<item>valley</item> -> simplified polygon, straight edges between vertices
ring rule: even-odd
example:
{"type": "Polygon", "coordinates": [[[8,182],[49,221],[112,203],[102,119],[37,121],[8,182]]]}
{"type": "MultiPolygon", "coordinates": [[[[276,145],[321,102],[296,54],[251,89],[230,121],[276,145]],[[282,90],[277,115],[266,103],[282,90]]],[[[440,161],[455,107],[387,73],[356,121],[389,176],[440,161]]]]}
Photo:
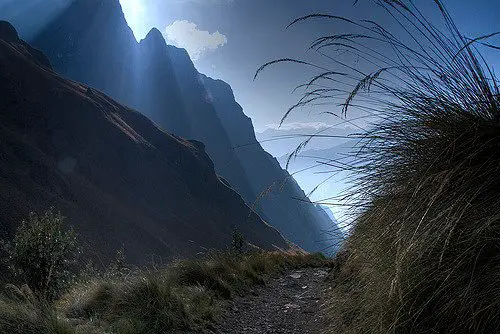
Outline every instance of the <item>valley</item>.
{"type": "Polygon", "coordinates": [[[484,0],[466,4],[451,1],[373,0],[364,1],[238,0],[0,0],[0,333],[19,334],[277,334],[498,333],[500,328],[500,253],[498,245],[500,234],[500,83],[497,77],[499,44],[498,3],[484,0]]]}

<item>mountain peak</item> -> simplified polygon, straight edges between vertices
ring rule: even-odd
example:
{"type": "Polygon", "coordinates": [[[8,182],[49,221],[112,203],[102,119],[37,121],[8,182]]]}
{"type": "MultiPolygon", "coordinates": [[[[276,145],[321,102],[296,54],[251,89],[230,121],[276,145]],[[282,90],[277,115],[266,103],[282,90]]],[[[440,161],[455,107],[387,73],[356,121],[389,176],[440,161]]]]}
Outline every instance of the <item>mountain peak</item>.
{"type": "Polygon", "coordinates": [[[155,43],[160,43],[166,45],[166,42],[161,32],[156,28],[152,28],[143,40],[144,41],[148,41],[150,40],[155,43]]]}
{"type": "Polygon", "coordinates": [[[17,32],[16,30],[9,22],[5,21],[0,21],[0,38],[9,42],[15,42],[19,41],[19,37],[17,32]]]}

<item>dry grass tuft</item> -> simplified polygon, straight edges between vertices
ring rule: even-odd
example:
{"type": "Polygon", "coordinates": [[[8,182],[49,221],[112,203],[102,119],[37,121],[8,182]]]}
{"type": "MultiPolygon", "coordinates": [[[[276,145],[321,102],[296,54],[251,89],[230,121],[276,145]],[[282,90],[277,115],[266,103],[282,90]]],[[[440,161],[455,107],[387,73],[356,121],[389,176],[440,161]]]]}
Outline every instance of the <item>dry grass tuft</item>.
{"type": "Polygon", "coordinates": [[[306,85],[305,101],[309,103],[320,100],[335,104],[338,97],[338,80],[356,79],[341,97],[340,110],[344,114],[353,108],[367,112],[377,121],[359,137],[359,144],[349,159],[339,161],[340,168],[352,171],[354,186],[348,199],[353,208],[353,226],[343,253],[343,263],[332,283],[335,287],[332,297],[331,310],[334,330],[347,333],[497,333],[500,329],[500,96],[497,80],[477,49],[481,41],[496,34],[470,39],[462,35],[440,1],[434,1],[443,19],[439,29],[428,21],[413,1],[375,0],[376,4],[392,19],[392,31],[373,21],[355,21],[328,15],[310,15],[296,20],[293,24],[317,19],[339,21],[352,28],[354,33],[330,35],[315,40],[310,47],[328,58],[335,67],[317,75],[306,85]],[[327,51],[333,48],[342,50],[376,67],[372,72],[365,72],[338,60],[327,51]],[[345,74],[335,70],[343,67],[345,74]]]}

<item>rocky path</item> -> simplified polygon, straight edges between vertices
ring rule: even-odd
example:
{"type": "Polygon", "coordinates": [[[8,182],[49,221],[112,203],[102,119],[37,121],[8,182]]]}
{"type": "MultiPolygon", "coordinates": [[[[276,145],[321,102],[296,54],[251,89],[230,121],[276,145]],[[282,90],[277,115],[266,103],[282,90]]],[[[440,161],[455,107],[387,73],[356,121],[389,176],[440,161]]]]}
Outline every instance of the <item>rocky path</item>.
{"type": "Polygon", "coordinates": [[[232,301],[224,312],[219,323],[210,331],[205,333],[222,334],[257,333],[309,334],[324,333],[326,321],[321,311],[323,302],[322,297],[325,287],[324,283],[328,273],[328,268],[307,268],[299,270],[294,270],[281,277],[268,281],[266,285],[255,288],[251,293],[243,297],[239,297],[232,301]]]}

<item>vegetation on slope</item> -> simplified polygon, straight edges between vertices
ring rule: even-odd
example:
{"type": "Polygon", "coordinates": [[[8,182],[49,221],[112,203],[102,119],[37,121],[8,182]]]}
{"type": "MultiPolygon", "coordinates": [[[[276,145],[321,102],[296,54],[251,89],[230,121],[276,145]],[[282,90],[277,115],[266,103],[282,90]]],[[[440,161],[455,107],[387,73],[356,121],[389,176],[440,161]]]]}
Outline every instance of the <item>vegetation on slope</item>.
{"type": "MultiPolygon", "coordinates": [[[[330,261],[318,254],[308,254],[254,251],[250,253],[243,253],[241,236],[236,232],[231,251],[215,252],[205,258],[179,261],[161,269],[131,269],[124,265],[123,256],[118,256],[116,263],[104,274],[91,269],[83,271],[69,289],[53,302],[48,299],[47,290],[61,292],[59,284],[54,280],[47,289],[30,288],[26,283],[31,283],[32,274],[38,274],[46,268],[38,262],[23,262],[22,269],[18,264],[15,268],[22,271],[25,275],[14,277],[19,286],[8,283],[0,296],[0,332],[18,334],[33,333],[149,333],[182,332],[207,327],[215,320],[219,309],[224,301],[243,294],[255,284],[265,284],[265,279],[286,269],[310,266],[326,266],[330,261]]],[[[73,232],[64,232],[60,223],[65,219],[51,211],[41,216],[31,215],[32,224],[23,224],[16,235],[31,236],[26,239],[15,238],[22,256],[27,246],[44,243],[44,249],[57,250],[48,259],[56,258],[59,262],[60,249],[74,243],[73,232]],[[71,236],[69,244],[67,238],[47,238],[54,235],[71,236]]],[[[64,257],[63,262],[73,260],[71,251],[64,257]]],[[[59,266],[57,272],[66,274],[66,267],[59,266]]],[[[19,255],[15,250],[11,250],[13,257],[19,255]]],[[[43,275],[43,283],[50,276],[43,275]]]]}
{"type": "MultiPolygon", "coordinates": [[[[500,96],[498,81],[478,51],[479,46],[497,48],[487,42],[487,36],[469,39],[461,35],[441,1],[434,1],[443,18],[440,29],[429,22],[413,1],[375,0],[392,21],[392,30],[370,20],[358,21],[330,15],[312,15],[298,19],[295,23],[315,19],[333,20],[353,29],[347,33],[325,36],[314,41],[311,47],[331,60],[332,68],[315,76],[305,87],[306,94],[290,111],[308,104],[327,101],[333,104],[339,96],[344,96],[341,103],[343,114],[352,109],[361,109],[375,117],[376,123],[358,138],[360,142],[350,160],[333,160],[330,165],[353,171],[354,185],[348,204],[355,206],[352,231],[342,254],[343,264],[333,280],[331,310],[334,332],[351,333],[496,333],[500,328],[499,250],[500,224],[500,96]],[[365,64],[376,65],[375,71],[367,72],[334,58],[330,52],[340,48],[365,64]],[[354,82],[347,91],[338,82],[347,83],[354,82]]],[[[283,59],[274,62],[299,62],[303,61],[283,59]]]]}
{"type": "Polygon", "coordinates": [[[316,266],[325,265],[325,260],[322,256],[302,255],[288,255],[281,253],[257,253],[245,255],[236,255],[232,253],[221,254],[217,253],[205,259],[180,261],[166,269],[138,273],[124,279],[104,279],[94,280],[76,288],[60,301],[59,307],[64,311],[67,317],[89,324],[96,320],[100,322],[99,326],[117,333],[163,333],[166,329],[179,331],[208,326],[215,318],[221,301],[232,298],[235,294],[243,294],[251,285],[263,283],[266,276],[278,273],[287,267],[316,266]]]}
{"type": "Polygon", "coordinates": [[[36,294],[46,299],[51,300],[56,297],[68,286],[75,275],[80,251],[77,240],[77,236],[73,228],[65,229],[64,225],[65,217],[51,209],[41,215],[30,214],[29,219],[21,223],[12,240],[1,243],[6,254],[5,265],[14,279],[21,281],[31,288],[36,294]]]}

